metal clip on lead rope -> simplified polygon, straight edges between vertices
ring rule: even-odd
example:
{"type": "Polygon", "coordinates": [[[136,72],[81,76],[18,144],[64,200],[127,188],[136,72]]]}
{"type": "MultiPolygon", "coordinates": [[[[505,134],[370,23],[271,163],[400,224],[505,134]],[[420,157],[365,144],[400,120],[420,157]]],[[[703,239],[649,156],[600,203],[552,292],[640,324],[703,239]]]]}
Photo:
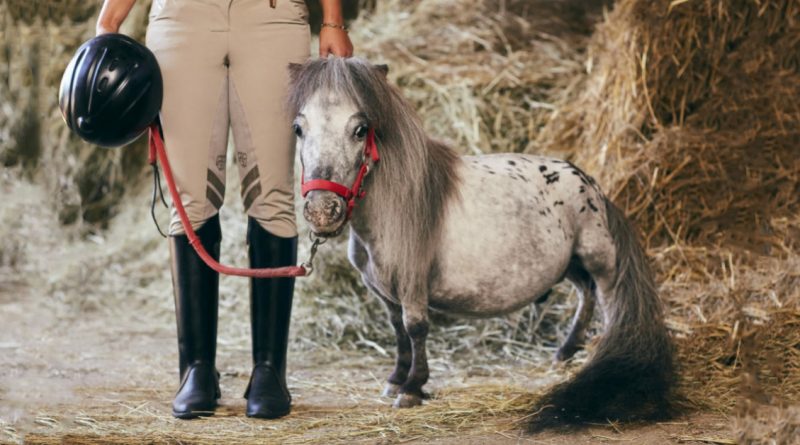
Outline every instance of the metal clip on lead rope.
{"type": "Polygon", "coordinates": [[[312,243],[308,260],[300,264],[306,271],[306,276],[310,276],[313,271],[313,261],[319,246],[327,242],[327,238],[316,237],[313,232],[309,232],[309,238],[311,239],[312,243]]]}

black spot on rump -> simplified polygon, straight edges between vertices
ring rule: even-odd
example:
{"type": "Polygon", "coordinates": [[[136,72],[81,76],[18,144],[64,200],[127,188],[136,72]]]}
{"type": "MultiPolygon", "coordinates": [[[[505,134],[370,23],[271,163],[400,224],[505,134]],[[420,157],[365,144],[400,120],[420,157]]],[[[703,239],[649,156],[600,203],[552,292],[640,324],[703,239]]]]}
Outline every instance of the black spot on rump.
{"type": "Polygon", "coordinates": [[[558,172],[554,172],[549,174],[545,173],[542,175],[544,176],[546,180],[546,184],[551,184],[559,181],[559,174],[558,172]]]}
{"type": "Polygon", "coordinates": [[[516,165],[515,161],[511,160],[508,160],[508,164],[512,166],[515,166],[516,165]]]}
{"type": "Polygon", "coordinates": [[[543,172],[547,170],[547,166],[543,165],[540,165],[539,170],[541,172],[543,172]]]}
{"type": "Polygon", "coordinates": [[[598,209],[594,204],[591,198],[590,197],[587,201],[587,203],[590,208],[593,212],[597,212],[598,210],[598,209]]]}
{"type": "Polygon", "coordinates": [[[568,168],[572,170],[573,175],[579,176],[581,182],[587,185],[594,185],[595,183],[594,179],[588,175],[579,168],[570,162],[566,162],[568,168]]]}
{"type": "Polygon", "coordinates": [[[560,200],[556,201],[555,201],[553,205],[555,208],[555,206],[564,205],[564,201],[560,200]]]}
{"type": "Polygon", "coordinates": [[[576,170],[572,170],[572,174],[578,176],[582,183],[587,185],[589,184],[584,175],[580,172],[576,170]]]}

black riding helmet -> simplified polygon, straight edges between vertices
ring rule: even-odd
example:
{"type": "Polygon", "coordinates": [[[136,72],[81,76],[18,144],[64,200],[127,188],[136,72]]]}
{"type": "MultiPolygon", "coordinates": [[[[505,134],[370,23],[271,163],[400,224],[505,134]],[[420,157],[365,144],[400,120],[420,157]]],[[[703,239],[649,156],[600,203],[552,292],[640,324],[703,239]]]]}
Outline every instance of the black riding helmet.
{"type": "Polygon", "coordinates": [[[151,51],[133,39],[122,34],[105,34],[92,38],[79,48],[67,67],[61,81],[59,103],[63,118],[71,130],[88,142],[105,147],[118,147],[129,143],[139,137],[156,118],[161,107],[163,95],[163,84],[161,74],[155,57],[151,51]]]}

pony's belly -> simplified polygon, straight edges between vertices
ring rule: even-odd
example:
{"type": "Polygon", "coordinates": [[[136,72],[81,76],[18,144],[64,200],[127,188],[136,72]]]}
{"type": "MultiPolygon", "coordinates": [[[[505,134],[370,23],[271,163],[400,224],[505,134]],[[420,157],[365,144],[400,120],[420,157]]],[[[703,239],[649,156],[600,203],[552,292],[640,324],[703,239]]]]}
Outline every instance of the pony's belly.
{"type": "Polygon", "coordinates": [[[568,246],[549,252],[540,251],[536,245],[505,240],[491,245],[472,244],[476,249],[451,246],[453,250],[439,258],[436,277],[432,281],[428,304],[434,309],[474,317],[489,317],[509,313],[524,307],[551,289],[553,285],[561,280],[569,263],[570,254],[568,246]]]}
{"type": "Polygon", "coordinates": [[[520,283],[515,289],[505,288],[494,288],[487,286],[482,289],[459,286],[447,287],[443,286],[433,291],[429,297],[429,307],[434,310],[467,317],[484,318],[503,315],[523,308],[548,291],[552,286],[545,286],[541,283],[528,282],[530,283],[520,283]]]}

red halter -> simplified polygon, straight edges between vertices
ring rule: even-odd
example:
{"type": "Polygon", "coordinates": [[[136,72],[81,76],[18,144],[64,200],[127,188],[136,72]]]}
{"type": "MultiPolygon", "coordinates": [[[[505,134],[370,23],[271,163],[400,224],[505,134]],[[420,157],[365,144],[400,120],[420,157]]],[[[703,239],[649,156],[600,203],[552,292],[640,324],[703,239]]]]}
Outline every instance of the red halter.
{"type": "Polygon", "coordinates": [[[362,162],[354,182],[350,188],[339,183],[323,179],[313,179],[307,182],[304,180],[304,171],[301,175],[301,190],[303,198],[312,190],[324,190],[333,192],[345,199],[347,203],[347,211],[346,218],[349,219],[355,205],[356,199],[360,199],[364,197],[366,193],[362,188],[362,182],[373,164],[380,160],[375,139],[374,129],[369,127],[362,156],[362,162]]]}

